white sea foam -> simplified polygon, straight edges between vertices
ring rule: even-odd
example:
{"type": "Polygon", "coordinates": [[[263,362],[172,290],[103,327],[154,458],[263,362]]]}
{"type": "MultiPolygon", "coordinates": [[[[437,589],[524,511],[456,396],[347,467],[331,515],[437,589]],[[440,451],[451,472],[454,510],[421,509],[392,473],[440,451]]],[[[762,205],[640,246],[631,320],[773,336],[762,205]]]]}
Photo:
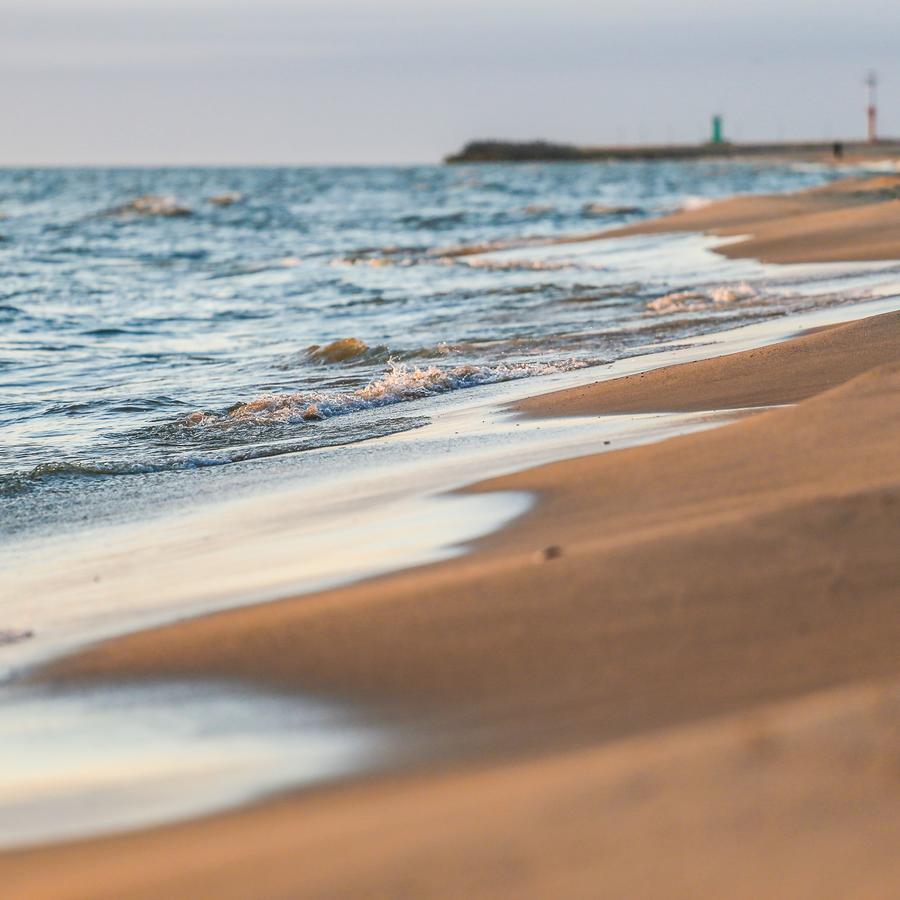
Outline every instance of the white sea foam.
{"type": "Polygon", "coordinates": [[[511,271],[560,271],[569,269],[588,270],[602,270],[606,268],[605,264],[578,259],[562,258],[529,259],[525,258],[509,259],[498,259],[482,257],[462,257],[451,260],[459,264],[474,268],[500,272],[511,271]]]}
{"type": "Polygon", "coordinates": [[[582,368],[589,365],[589,361],[572,360],[559,363],[515,363],[486,366],[462,365],[450,368],[410,366],[392,361],[384,375],[361,388],[348,392],[310,391],[268,394],[232,408],[225,417],[194,412],[185,422],[191,425],[208,425],[224,421],[249,421],[257,424],[312,421],[416,399],[483,384],[488,384],[582,368]]]}
{"type": "Polygon", "coordinates": [[[690,211],[699,209],[709,205],[714,202],[713,198],[702,196],[686,196],[682,202],[680,208],[683,211],[690,211]]]}
{"type": "Polygon", "coordinates": [[[722,285],[709,288],[681,290],[668,293],[648,302],[646,308],[650,314],[663,315],[672,313],[696,312],[753,301],[758,298],[757,291],[746,282],[730,285],[722,285]]]}
{"type": "Polygon", "coordinates": [[[710,290],[709,295],[714,304],[725,304],[754,299],[758,296],[755,289],[746,282],[741,282],[735,285],[725,285],[714,288],[710,290]]]}

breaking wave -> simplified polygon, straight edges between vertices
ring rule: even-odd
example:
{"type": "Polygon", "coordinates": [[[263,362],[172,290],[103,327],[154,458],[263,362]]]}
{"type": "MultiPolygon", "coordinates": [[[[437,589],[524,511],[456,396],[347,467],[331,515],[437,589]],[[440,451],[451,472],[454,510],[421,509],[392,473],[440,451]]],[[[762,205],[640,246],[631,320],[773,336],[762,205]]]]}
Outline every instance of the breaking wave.
{"type": "Polygon", "coordinates": [[[470,387],[583,368],[592,363],[586,360],[572,360],[562,363],[513,363],[488,366],[462,365],[447,369],[434,366],[422,368],[391,361],[383,376],[356,390],[343,392],[313,391],[269,394],[233,407],[223,415],[197,412],[186,418],[183,423],[193,426],[225,425],[236,422],[271,423],[288,423],[316,421],[367,409],[372,409],[470,387]]]}
{"type": "Polygon", "coordinates": [[[577,369],[592,365],[592,361],[572,360],[558,363],[514,363],[489,366],[463,365],[444,369],[432,366],[422,368],[391,361],[385,375],[353,391],[312,391],[271,394],[234,406],[222,413],[197,411],[181,419],[152,425],[131,436],[168,448],[138,460],[127,461],[74,459],[44,462],[30,470],[0,474],[0,497],[30,492],[38,484],[59,479],[138,475],[211,467],[361,441],[422,427],[429,420],[422,416],[406,416],[374,421],[368,417],[357,424],[325,425],[324,420],[470,387],[577,369]],[[319,428],[296,430],[293,426],[313,423],[324,422],[319,428]]]}
{"type": "Polygon", "coordinates": [[[668,293],[653,299],[647,303],[646,308],[649,313],[660,315],[688,312],[698,312],[751,301],[758,299],[757,291],[744,281],[736,285],[727,285],[710,288],[681,290],[668,293]]]}
{"type": "Polygon", "coordinates": [[[680,205],[680,210],[688,212],[700,209],[713,203],[715,198],[697,195],[689,195],[684,198],[680,205]]]}
{"type": "MultiPolygon", "coordinates": [[[[111,460],[58,460],[40,464],[29,471],[0,474],[0,496],[13,496],[29,492],[42,483],[73,479],[98,478],[127,475],[140,475],[207,468],[329,447],[345,445],[423,427],[429,420],[422,416],[406,416],[375,422],[369,421],[358,427],[327,430],[315,429],[299,435],[276,429],[273,437],[271,424],[235,420],[227,434],[196,433],[197,418],[190,417],[177,423],[168,423],[146,429],[148,433],[164,434],[173,444],[166,452],[147,456],[140,461],[122,462],[111,460]],[[173,439],[176,432],[181,432],[181,442],[173,439]]],[[[207,416],[208,421],[214,420],[215,416],[207,416]]]]}
{"type": "Polygon", "coordinates": [[[331,363],[337,363],[357,359],[366,354],[371,349],[365,342],[353,337],[339,339],[325,345],[313,344],[307,348],[307,355],[312,360],[331,363]]]}
{"type": "Polygon", "coordinates": [[[302,351],[284,355],[273,367],[286,372],[301,367],[311,362],[324,366],[364,367],[387,364],[404,360],[431,360],[445,358],[455,351],[466,348],[466,343],[452,344],[442,343],[417,347],[393,348],[383,344],[369,345],[357,338],[342,338],[323,345],[311,344],[302,351]]]}
{"type": "Polygon", "coordinates": [[[588,271],[605,269],[606,265],[602,263],[570,258],[518,259],[500,259],[484,257],[470,258],[463,257],[458,261],[462,264],[474,269],[480,269],[499,272],[560,271],[572,269],[588,271]]]}

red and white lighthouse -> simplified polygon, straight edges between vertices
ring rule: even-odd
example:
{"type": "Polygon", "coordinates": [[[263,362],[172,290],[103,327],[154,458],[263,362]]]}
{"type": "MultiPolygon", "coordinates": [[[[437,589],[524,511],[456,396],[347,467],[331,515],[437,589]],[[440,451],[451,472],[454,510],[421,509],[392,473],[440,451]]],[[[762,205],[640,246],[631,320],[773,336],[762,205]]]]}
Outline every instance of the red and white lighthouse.
{"type": "Polygon", "coordinates": [[[877,72],[871,71],[868,75],[865,82],[868,93],[867,117],[868,133],[868,141],[873,143],[877,141],[877,72]]]}

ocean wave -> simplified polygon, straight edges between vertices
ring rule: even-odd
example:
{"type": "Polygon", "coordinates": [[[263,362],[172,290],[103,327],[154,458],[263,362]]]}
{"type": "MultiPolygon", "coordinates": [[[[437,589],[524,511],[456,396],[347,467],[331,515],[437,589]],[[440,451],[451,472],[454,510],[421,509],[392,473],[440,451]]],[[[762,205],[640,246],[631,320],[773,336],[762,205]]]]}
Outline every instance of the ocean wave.
{"type": "Polygon", "coordinates": [[[691,211],[700,209],[714,203],[714,198],[696,195],[689,195],[684,197],[678,209],[681,211],[691,211]]]}
{"type": "Polygon", "coordinates": [[[608,268],[605,264],[571,259],[495,259],[483,257],[463,257],[454,260],[458,263],[473,268],[501,272],[532,271],[554,271],[571,270],[596,271],[608,268]]]}
{"type": "Polygon", "coordinates": [[[725,285],[708,288],[686,289],[671,292],[655,298],[647,303],[646,308],[649,313],[659,315],[667,315],[672,313],[699,312],[730,305],[744,303],[758,299],[758,292],[745,281],[735,285],[725,285]]]}
{"type": "Polygon", "coordinates": [[[39,484],[57,479],[73,477],[82,478],[86,477],[93,478],[108,476],[146,474],[162,470],[167,466],[135,463],[93,462],[65,461],[60,460],[41,463],[30,470],[0,474],[0,497],[14,498],[32,491],[39,484]]]}
{"type": "Polygon", "coordinates": [[[362,410],[377,408],[475,386],[503,382],[544,374],[551,374],[586,367],[591,362],[582,360],[570,360],[562,363],[546,363],[528,362],[491,365],[461,365],[450,368],[409,366],[402,362],[390,361],[385,375],[356,390],[341,392],[311,390],[293,393],[274,393],[234,406],[223,415],[199,412],[190,415],[182,421],[191,427],[227,426],[236,422],[269,423],[295,423],[317,421],[362,410]]]}
{"type": "Polygon", "coordinates": [[[640,214],[645,211],[640,207],[631,205],[627,206],[623,205],[608,205],[601,203],[586,203],[582,208],[582,214],[587,217],[617,217],[640,214]]]}
{"type": "Polygon", "coordinates": [[[569,304],[592,303],[614,305],[618,303],[628,304],[646,288],[639,282],[632,282],[600,288],[578,285],[574,293],[562,298],[562,302],[569,304]],[[612,304],[608,301],[615,301],[612,304]]]}
{"type": "Polygon", "coordinates": [[[244,195],[238,191],[230,191],[212,196],[207,199],[208,203],[214,206],[223,207],[231,206],[244,200],[244,195]]]}
{"type": "MultiPolygon", "coordinates": [[[[368,421],[358,427],[338,428],[331,430],[311,429],[301,436],[284,436],[285,432],[272,429],[271,424],[237,419],[230,422],[231,427],[224,437],[221,431],[198,430],[199,419],[196,414],[176,423],[167,423],[142,430],[145,436],[153,436],[169,445],[167,450],[141,460],[55,460],[39,464],[29,471],[0,474],[0,496],[12,497],[30,492],[43,483],[71,479],[102,478],[115,476],[140,475],[200,469],[279,456],[314,449],[350,444],[378,437],[383,437],[424,426],[429,420],[422,416],[396,417],[376,422],[368,421]]],[[[215,421],[215,415],[206,415],[204,422],[208,425],[215,421]]]]}
{"type": "Polygon", "coordinates": [[[432,231],[435,230],[448,229],[461,224],[466,220],[469,212],[463,211],[431,214],[413,214],[401,217],[399,223],[407,227],[432,231]]]}
{"type": "Polygon", "coordinates": [[[306,352],[309,359],[320,362],[339,363],[354,360],[368,353],[371,349],[366,343],[354,337],[349,337],[336,340],[324,345],[313,344],[308,347],[306,352]]]}
{"type": "Polygon", "coordinates": [[[440,260],[479,255],[510,250],[549,245],[560,242],[560,237],[537,236],[531,237],[524,236],[515,239],[506,238],[470,244],[463,244],[434,248],[429,250],[427,255],[440,260]]]}
{"type": "Polygon", "coordinates": [[[125,474],[144,474],[156,471],[161,467],[153,464],[132,462],[120,463],[108,462],[53,461],[39,464],[24,476],[30,480],[40,480],[56,476],[74,475],[81,476],[99,476],[125,474]]]}
{"type": "Polygon", "coordinates": [[[185,217],[192,214],[191,209],[180,204],[174,197],[149,194],[137,197],[119,206],[105,211],[102,215],[109,216],[164,217],[185,217]]]}
{"type": "Polygon", "coordinates": [[[330,259],[330,267],[357,266],[382,267],[390,266],[407,267],[423,261],[430,261],[431,249],[426,245],[391,245],[376,247],[361,247],[330,259]]]}
{"type": "Polygon", "coordinates": [[[89,329],[79,332],[82,336],[99,337],[112,337],[144,334],[143,330],[139,329],[116,327],[100,327],[89,329]]]}
{"type": "Polygon", "coordinates": [[[211,280],[236,278],[246,276],[255,275],[278,270],[295,268],[303,264],[303,260],[298,256],[286,256],[270,259],[229,265],[223,269],[210,272],[207,277],[211,280]]]}
{"type": "Polygon", "coordinates": [[[458,352],[463,352],[467,346],[466,342],[450,344],[443,342],[437,344],[418,347],[398,348],[382,344],[370,345],[355,338],[343,338],[324,345],[313,344],[301,351],[286,355],[273,364],[273,368],[282,371],[290,371],[300,369],[312,362],[323,366],[360,367],[382,366],[394,362],[405,362],[423,360],[440,360],[458,352]]]}
{"type": "Polygon", "coordinates": [[[379,268],[391,266],[405,267],[414,265],[418,259],[411,257],[369,256],[354,257],[346,256],[344,257],[336,257],[331,260],[329,264],[332,268],[347,266],[366,266],[372,268],[379,268]]]}
{"type": "Polygon", "coordinates": [[[524,238],[428,249],[414,248],[387,248],[374,251],[363,251],[331,258],[331,267],[362,266],[373,268],[384,268],[388,267],[405,268],[423,264],[444,266],[463,265],[474,268],[498,271],[556,271],[566,269],[596,270],[605,269],[606,265],[578,259],[510,259],[496,258],[491,255],[510,251],[549,247],[586,240],[586,235],[524,238]]]}

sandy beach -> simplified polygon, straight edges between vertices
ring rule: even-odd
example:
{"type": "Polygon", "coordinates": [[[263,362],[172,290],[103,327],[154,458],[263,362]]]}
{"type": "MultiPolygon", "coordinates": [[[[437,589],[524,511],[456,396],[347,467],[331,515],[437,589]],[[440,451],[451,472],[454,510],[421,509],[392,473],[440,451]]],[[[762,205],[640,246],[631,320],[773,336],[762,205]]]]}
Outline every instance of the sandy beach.
{"type": "MultiPolygon", "coordinates": [[[[517,404],[518,415],[534,417],[735,410],[731,424],[653,444],[554,463],[473,485],[472,491],[529,491],[539,499],[531,512],[458,558],[322,593],[192,619],[96,645],[36,672],[41,683],[87,684],[160,679],[221,679],[283,692],[303,692],[362,707],[423,745],[411,764],[348,782],[276,797],[205,819],[108,837],[0,854],[4,898],[486,897],[888,897],[898,890],[900,703],[900,561],[900,312],[810,332],[766,347],[535,397],[517,404]]],[[[900,179],[878,176],[788,196],[738,198],[610,233],[611,237],[670,230],[701,231],[729,238],[719,252],[777,263],[900,258],[900,179]]]]}
{"type": "Polygon", "coordinates": [[[787,195],[738,197],[606,233],[608,237],[680,231],[704,232],[731,239],[718,252],[733,258],[750,257],[772,263],[791,263],[896,260],[900,238],[900,180],[895,174],[841,180],[821,188],[787,195]]]}

